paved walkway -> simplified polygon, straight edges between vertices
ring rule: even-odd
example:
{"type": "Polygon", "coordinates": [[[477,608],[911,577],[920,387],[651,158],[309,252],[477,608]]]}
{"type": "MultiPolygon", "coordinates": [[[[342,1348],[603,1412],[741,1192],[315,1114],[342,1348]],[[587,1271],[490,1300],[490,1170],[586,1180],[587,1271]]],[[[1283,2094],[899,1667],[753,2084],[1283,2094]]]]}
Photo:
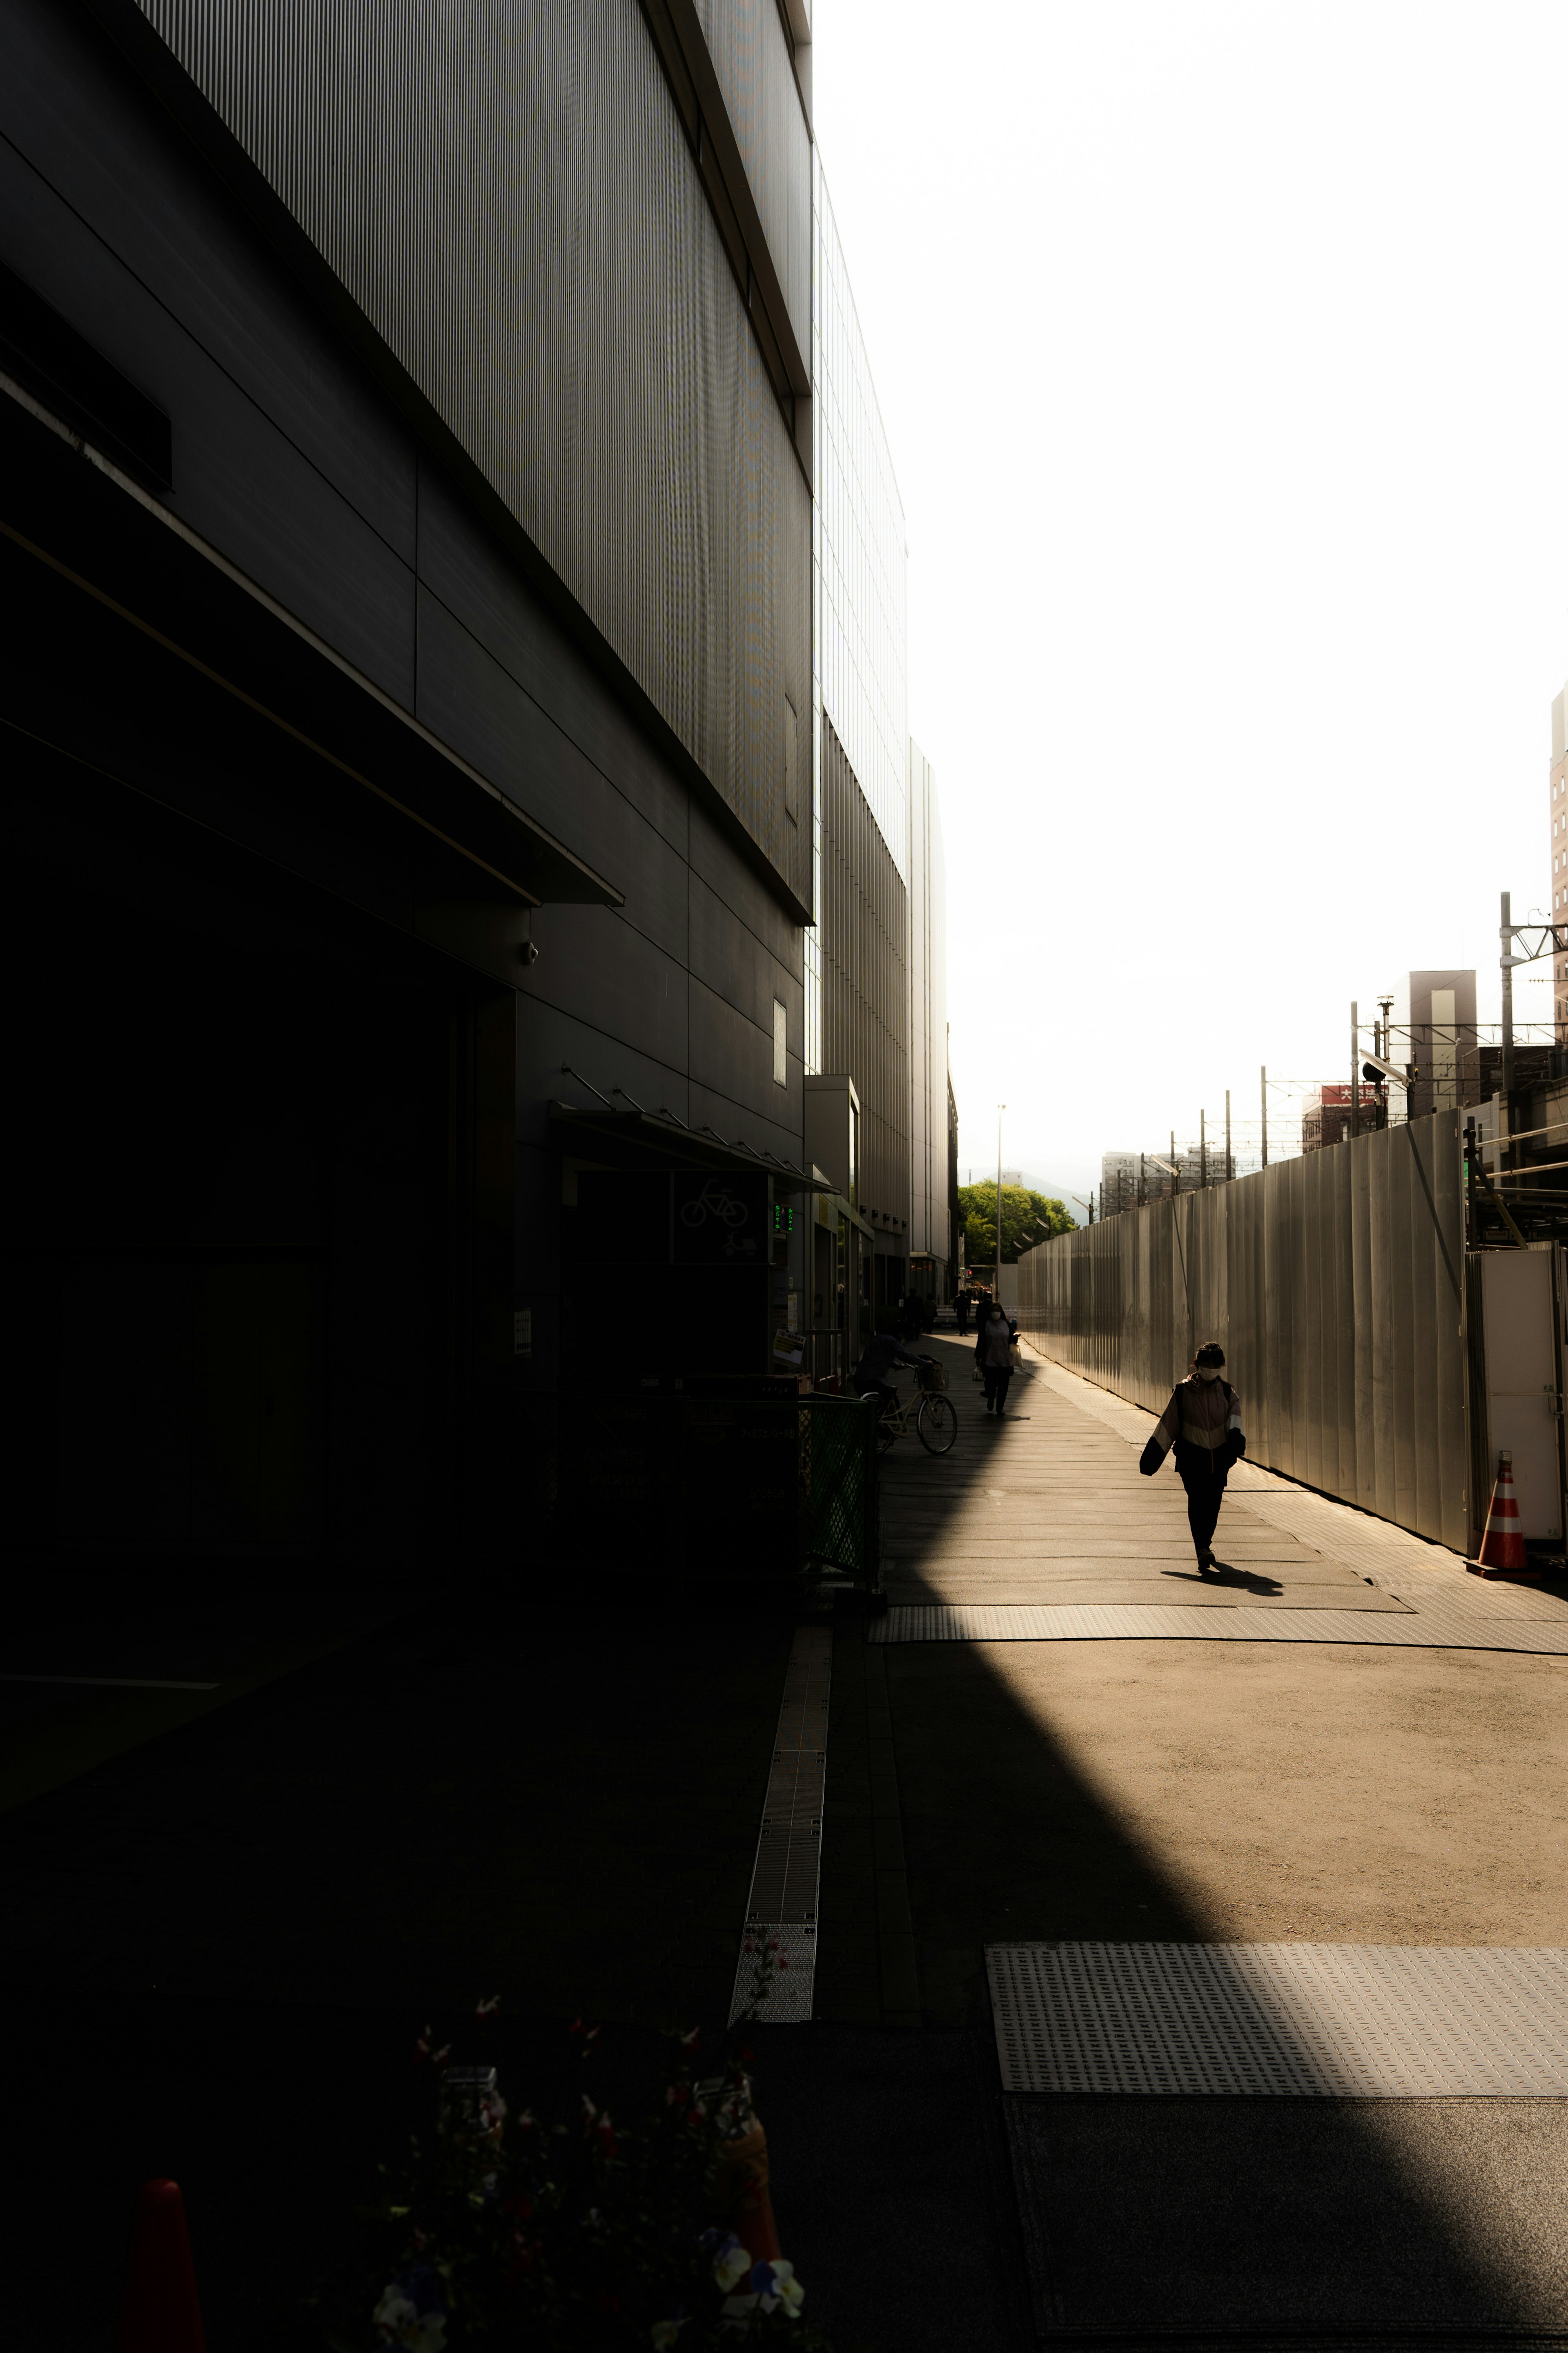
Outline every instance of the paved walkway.
{"type": "Polygon", "coordinates": [[[1182,1488],[1170,1461],[1151,1480],[1137,1468],[1153,1418],[1027,1350],[1026,1372],[1013,1384],[1013,1411],[1000,1426],[984,1418],[978,1389],[961,1374],[952,1382],[970,1443],[946,1459],[904,1453],[889,1461],[885,1480],[884,1550],[890,1613],[873,1633],[879,1641],[1176,1638],[1346,1641],[1568,1652],[1568,1601],[1550,1592],[1476,1578],[1455,1555],[1243,1461],[1232,1472],[1216,1536],[1220,1565],[1206,1573],[1196,1569],[1182,1488]],[[1214,1625],[1186,1614],[1195,1609],[1225,1611],[1214,1625]]]}
{"type": "MultiPolygon", "coordinates": [[[[1015,1381],[1008,1419],[988,1424],[959,1345],[941,1341],[962,1423],[945,1459],[900,1443],[884,1464],[884,1566],[892,1608],[860,1649],[881,1674],[917,1994],[926,2030],[993,2021],[991,1988],[1008,1976],[1015,2054],[998,2080],[1041,2086],[1001,2095],[1031,2292],[1025,2330],[1058,2346],[1220,2329],[1234,2345],[1451,2342],[1568,2342],[1568,2221],[1550,2184],[1568,2170],[1568,2099],[1423,2095],[1422,2084],[1511,2083],[1505,2068],[1478,2075],[1464,2010],[1474,1981],[1502,1985],[1491,2052],[1514,2047],[1508,2004],[1530,1986],[1552,2061],[1534,2080],[1560,2088],[1568,1948],[1568,1599],[1472,1577],[1452,1555],[1246,1463],[1233,1478],[1217,1532],[1218,1572],[1197,1574],[1177,1479],[1136,1469],[1152,1418],[1040,1359],[1015,1381]],[[1372,2039],[1366,2081],[1400,2086],[1402,2097],[1220,2095],[1237,2075],[1232,2037],[1249,1956],[1314,1993],[1324,2032],[1339,2032],[1340,1982],[1355,1985],[1372,2039]],[[1447,2040],[1435,2058],[1409,2006],[1363,1992],[1418,1978],[1447,2040]],[[1074,2051],[1098,2089],[1068,2089],[1074,2051]],[[1114,2017],[1103,1996],[1111,1978],[1127,1990],[1114,2017]]],[[[830,2016],[835,1943],[855,1927],[834,1901],[837,1700],[828,1753],[820,1986],[830,2016]]],[[[1272,2027],[1272,2090],[1334,2090],[1300,2024],[1272,2027]]],[[[852,1643],[836,1635],[835,1694],[852,1643]]]]}

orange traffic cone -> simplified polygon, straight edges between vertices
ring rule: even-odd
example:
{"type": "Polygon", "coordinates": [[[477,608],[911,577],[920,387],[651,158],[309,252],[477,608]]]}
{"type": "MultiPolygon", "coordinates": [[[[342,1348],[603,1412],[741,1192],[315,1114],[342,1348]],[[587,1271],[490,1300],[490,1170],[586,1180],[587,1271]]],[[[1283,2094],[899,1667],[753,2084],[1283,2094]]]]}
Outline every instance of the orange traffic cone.
{"type": "Polygon", "coordinates": [[[1511,1467],[1511,1452],[1505,1450],[1499,1454],[1499,1470],[1488,1514],[1479,1560],[1467,1565],[1482,1577],[1519,1576],[1528,1568],[1511,1467]]]}
{"type": "Polygon", "coordinates": [[[115,2353],[206,2353],[182,2197],[176,2182],[153,2179],[144,2185],[139,2196],[115,2343],[115,2353]]]}
{"type": "Polygon", "coordinates": [[[743,2135],[722,2141],[720,2169],[721,2196],[730,2227],[754,2262],[776,2260],[782,2254],[771,2199],[769,2158],[763,2128],[754,2116],[743,2135]]]}

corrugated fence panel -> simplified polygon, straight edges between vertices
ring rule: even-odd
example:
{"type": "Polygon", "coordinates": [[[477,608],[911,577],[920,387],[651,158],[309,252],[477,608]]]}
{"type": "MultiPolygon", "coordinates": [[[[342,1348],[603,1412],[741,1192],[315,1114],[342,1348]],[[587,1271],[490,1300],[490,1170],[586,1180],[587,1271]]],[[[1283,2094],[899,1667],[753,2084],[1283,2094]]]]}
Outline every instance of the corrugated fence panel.
{"type": "Polygon", "coordinates": [[[1019,1322],[1050,1355],[1121,1396],[1158,1411],[1201,1340],[1219,1338],[1244,1403],[1250,1458],[1463,1552],[1470,1541],[1463,1186],[1458,1121],[1449,1111],[1283,1163],[1226,1185],[1133,1211],[1040,1246],[1019,1261],[1019,1322]]]}

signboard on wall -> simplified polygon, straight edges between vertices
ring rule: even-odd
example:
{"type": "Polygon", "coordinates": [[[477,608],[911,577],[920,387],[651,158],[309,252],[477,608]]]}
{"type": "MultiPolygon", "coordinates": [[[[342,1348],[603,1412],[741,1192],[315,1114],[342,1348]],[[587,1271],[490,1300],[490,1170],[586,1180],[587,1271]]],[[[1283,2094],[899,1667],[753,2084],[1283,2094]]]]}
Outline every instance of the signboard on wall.
{"type": "Polygon", "coordinates": [[[765,1175],[743,1176],[682,1171],[674,1176],[674,1260],[680,1264],[763,1265],[768,1258],[769,1181],[765,1175]]]}

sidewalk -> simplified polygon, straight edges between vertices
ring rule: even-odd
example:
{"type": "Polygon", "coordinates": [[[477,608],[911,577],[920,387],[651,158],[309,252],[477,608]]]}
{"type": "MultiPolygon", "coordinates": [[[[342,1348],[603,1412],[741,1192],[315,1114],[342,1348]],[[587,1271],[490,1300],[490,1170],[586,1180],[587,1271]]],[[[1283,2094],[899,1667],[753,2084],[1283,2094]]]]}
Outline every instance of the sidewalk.
{"type": "MultiPolygon", "coordinates": [[[[1029,1946],[1432,1947],[1439,1997],[1448,1948],[1568,1947],[1568,1605],[1559,1596],[1480,1583],[1444,1552],[1246,1465],[1233,1482],[1215,1537],[1222,1574],[1197,1577],[1178,1482],[1136,1469],[1152,1419],[1037,1358],[1015,1383],[1008,1420],[986,1422],[958,1348],[947,1344],[962,1434],[948,1458],[896,1450],[885,1467],[884,1546],[891,1609],[871,1637],[884,1662],[921,2008],[928,2030],[990,2018],[985,1948],[1029,1946]]],[[[1278,2330],[1536,2329],[1568,2331],[1568,2220],[1553,2189],[1568,2158],[1568,2101],[1551,2098],[1116,2097],[1010,2092],[1000,2095],[1026,2233],[1035,2326],[1064,2345],[1110,2329],[1152,2343],[1172,2328],[1225,2328],[1250,2346],[1278,2330]]],[[[1029,2030],[1093,2036],[1093,2020],[1029,2030]]],[[[824,1967],[835,1924],[824,1909],[824,1967]]]]}

